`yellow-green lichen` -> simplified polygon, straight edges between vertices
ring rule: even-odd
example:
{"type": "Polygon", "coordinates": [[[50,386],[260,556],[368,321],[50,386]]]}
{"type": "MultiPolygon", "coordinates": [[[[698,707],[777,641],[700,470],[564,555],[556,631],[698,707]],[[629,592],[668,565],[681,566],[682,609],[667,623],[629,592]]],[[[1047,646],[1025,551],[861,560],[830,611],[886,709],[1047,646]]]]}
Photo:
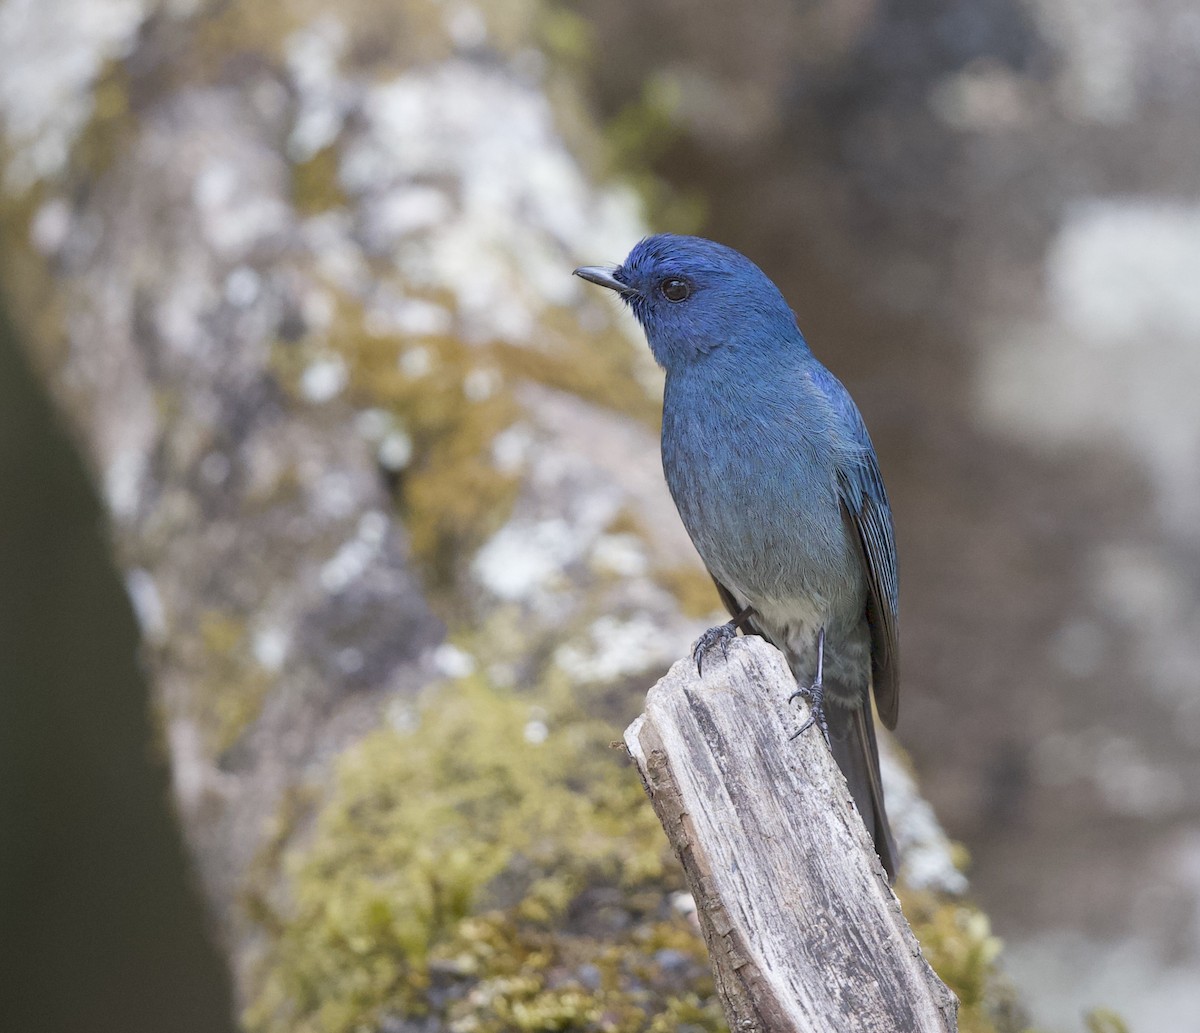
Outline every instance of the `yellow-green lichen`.
{"type": "Polygon", "coordinates": [[[199,712],[195,715],[214,752],[218,756],[234,745],[245,730],[259,714],[272,683],[267,673],[253,661],[245,622],[222,612],[208,611],[201,615],[198,624],[199,647],[202,651],[202,684],[193,697],[199,712]]]}
{"type": "Polygon", "coordinates": [[[64,293],[55,281],[47,262],[30,243],[30,226],[44,198],[44,188],[35,186],[17,198],[0,192],[0,288],[4,296],[4,306],[26,347],[27,353],[40,372],[53,370],[67,348],[64,293]]]}
{"type": "Polygon", "coordinates": [[[683,136],[678,114],[682,99],[682,87],[674,76],[664,73],[647,78],[637,100],[625,106],[604,125],[604,134],[609,153],[610,170],[619,174],[634,186],[643,199],[650,221],[658,227],[682,233],[696,233],[706,220],[707,204],[701,194],[666,182],[655,173],[654,167],[683,136]]]}
{"type": "MultiPolygon", "coordinates": [[[[338,766],[336,790],[320,814],[310,842],[287,860],[293,897],[291,912],[272,925],[279,930],[246,1021],[253,1030],[348,1032],[388,1014],[420,1014],[442,1007],[462,1030],[638,1029],[640,1025],[598,1026],[588,1016],[616,1013],[643,980],[638,974],[663,949],[700,963],[702,947],[696,932],[662,905],[668,893],[680,884],[660,829],[628,764],[609,747],[607,725],[562,717],[472,679],[443,688],[413,712],[393,715],[398,727],[374,732],[347,753],[338,766]],[[621,946],[605,936],[607,912],[620,913],[621,946]],[[593,980],[562,975],[584,965],[598,966],[593,980]],[[462,992],[430,992],[448,979],[462,992]]],[[[631,1016],[656,1002],[640,999],[628,1005],[631,1016]]],[[[690,987],[696,1009],[707,1008],[702,992],[690,987]]]]}
{"type": "Polygon", "coordinates": [[[632,417],[656,429],[661,421],[661,397],[645,389],[638,378],[639,359],[627,338],[614,327],[603,333],[585,336],[579,330],[577,313],[563,309],[553,309],[542,313],[537,346],[500,345],[498,354],[507,369],[527,379],[574,394],[586,400],[632,417]]]}
{"type": "Polygon", "coordinates": [[[674,566],[658,568],[655,573],[655,580],[673,594],[684,614],[693,618],[702,618],[721,611],[721,604],[712,577],[703,569],[695,564],[680,564],[674,566]]]}
{"type": "Polygon", "coordinates": [[[506,521],[519,486],[516,478],[497,469],[491,450],[497,434],[515,421],[519,413],[493,348],[468,345],[451,335],[430,335],[409,341],[368,333],[354,313],[343,313],[332,335],[332,344],[349,361],[352,387],[362,399],[391,411],[412,441],[412,458],[398,479],[397,497],[414,552],[422,564],[428,585],[436,591],[452,587],[464,561],[506,521]],[[472,390],[470,376],[482,370],[488,381],[486,390],[472,390]],[[420,353],[420,364],[401,362],[404,351],[420,353]]]}
{"type": "Polygon", "coordinates": [[[572,67],[582,64],[594,53],[594,35],[591,23],[577,11],[556,3],[542,4],[542,10],[535,26],[538,41],[545,53],[553,59],[572,67]]]}
{"type": "Polygon", "coordinates": [[[644,168],[656,158],[661,157],[669,145],[681,135],[676,115],[682,101],[682,88],[676,79],[669,75],[662,74],[649,77],[644,83],[638,100],[626,106],[605,125],[604,129],[615,166],[624,169],[644,168]]]}
{"type": "Polygon", "coordinates": [[[1109,1008],[1096,1008],[1086,1013],[1084,1020],[1087,1033],[1129,1033],[1129,1026],[1119,1014],[1109,1008]]]}
{"type": "Polygon", "coordinates": [[[221,79],[233,63],[249,55],[256,61],[279,61],[283,53],[283,44],[290,34],[304,23],[305,17],[300,2],[285,4],[262,4],[235,0],[214,5],[201,17],[189,23],[188,46],[178,48],[178,58],[172,72],[174,79],[207,82],[221,79]]]}
{"type": "Polygon", "coordinates": [[[94,181],[110,168],[125,151],[137,128],[137,119],[131,103],[132,83],[124,62],[111,59],[104,64],[91,89],[93,106],[91,116],[73,146],[71,157],[72,176],[81,176],[94,181]]]}
{"type": "Polygon", "coordinates": [[[339,180],[339,154],[336,146],[328,146],[318,151],[306,160],[293,164],[291,190],[293,205],[301,215],[309,216],[345,206],[347,199],[339,180]]]}

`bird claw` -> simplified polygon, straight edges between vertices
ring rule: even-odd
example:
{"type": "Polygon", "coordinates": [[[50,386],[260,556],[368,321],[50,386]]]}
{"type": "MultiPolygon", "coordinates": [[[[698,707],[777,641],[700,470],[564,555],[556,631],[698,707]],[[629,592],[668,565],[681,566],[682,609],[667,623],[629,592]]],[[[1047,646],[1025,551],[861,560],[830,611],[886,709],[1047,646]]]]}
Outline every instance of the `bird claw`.
{"type": "Polygon", "coordinates": [[[737,635],[737,626],[735,621],[729,622],[706,630],[699,638],[693,648],[692,655],[697,667],[697,673],[703,675],[703,657],[713,648],[719,646],[723,660],[728,658],[728,643],[737,635]]]}
{"type": "Polygon", "coordinates": [[[810,687],[800,687],[790,695],[787,702],[791,703],[798,698],[803,698],[809,703],[809,712],[808,716],[799,729],[788,738],[792,739],[797,738],[812,725],[816,724],[820,730],[828,746],[829,743],[829,733],[823,705],[824,693],[824,688],[821,682],[817,682],[810,687]]]}
{"type": "Polygon", "coordinates": [[[817,633],[817,663],[816,676],[811,687],[800,686],[788,698],[788,705],[800,696],[809,702],[809,715],[799,729],[789,738],[794,740],[815,723],[821,731],[828,746],[829,744],[829,734],[823,706],[824,694],[823,674],[824,666],[825,630],[823,626],[817,633]]]}

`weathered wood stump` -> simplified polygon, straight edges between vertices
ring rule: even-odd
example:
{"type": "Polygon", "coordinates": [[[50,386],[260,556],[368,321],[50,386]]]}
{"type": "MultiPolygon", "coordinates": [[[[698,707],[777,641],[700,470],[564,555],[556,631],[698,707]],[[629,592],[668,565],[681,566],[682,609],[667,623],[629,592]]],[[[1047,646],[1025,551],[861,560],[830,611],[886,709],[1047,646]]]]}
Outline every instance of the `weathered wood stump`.
{"type": "Polygon", "coordinates": [[[625,742],[640,771],[657,814],[682,863],[693,894],[730,1026],[735,1032],[912,1033],[955,1030],[957,1001],[928,965],[892,891],[834,760],[816,728],[789,741],[807,713],[801,704],[786,702],[795,684],[780,653],[759,638],[731,641],[726,659],[710,651],[701,676],[690,659],[678,661],[648,695],[645,712],[625,732],[625,742]]]}

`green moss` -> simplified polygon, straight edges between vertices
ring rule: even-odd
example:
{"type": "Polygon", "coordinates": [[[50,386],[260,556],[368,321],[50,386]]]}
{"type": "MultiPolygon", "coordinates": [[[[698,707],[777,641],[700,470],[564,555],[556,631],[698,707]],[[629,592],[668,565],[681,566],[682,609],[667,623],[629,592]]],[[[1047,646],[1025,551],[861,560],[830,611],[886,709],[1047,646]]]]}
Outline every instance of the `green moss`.
{"type": "Polygon", "coordinates": [[[972,905],[958,900],[946,900],[927,893],[903,890],[900,894],[905,913],[931,966],[959,999],[958,1028],[961,1033],[1012,1033],[1025,1028],[1025,1021],[1016,1005],[1014,993],[995,966],[1002,947],[1001,941],[992,934],[987,916],[972,905]]]}
{"type": "Polygon", "coordinates": [[[667,997],[678,1011],[714,1015],[700,937],[663,902],[680,884],[663,836],[626,761],[608,746],[608,726],[553,714],[472,679],[437,692],[401,722],[413,728],[377,730],[349,751],[339,763],[335,791],[319,816],[311,842],[287,859],[295,911],[270,924],[279,930],[247,1021],[252,1030],[348,1033],[387,1014],[443,1012],[457,1030],[643,1029],[637,1024],[602,1025],[599,1016],[628,1013],[630,1019],[667,997]],[[696,978],[683,995],[662,992],[670,973],[651,978],[663,950],[695,969],[696,978]],[[544,742],[525,734],[530,721],[544,720],[550,731],[544,742]]]}
{"type": "Polygon", "coordinates": [[[681,934],[678,922],[653,922],[634,930],[627,945],[604,944],[586,936],[521,930],[496,915],[463,924],[461,938],[446,955],[461,973],[483,977],[447,1010],[448,1026],[456,1033],[507,1033],[511,1031],[610,1031],[616,1033],[724,1031],[726,1027],[713,988],[701,942],[690,930],[681,934]],[[677,974],[683,970],[697,985],[694,991],[679,991],[677,974]]]}

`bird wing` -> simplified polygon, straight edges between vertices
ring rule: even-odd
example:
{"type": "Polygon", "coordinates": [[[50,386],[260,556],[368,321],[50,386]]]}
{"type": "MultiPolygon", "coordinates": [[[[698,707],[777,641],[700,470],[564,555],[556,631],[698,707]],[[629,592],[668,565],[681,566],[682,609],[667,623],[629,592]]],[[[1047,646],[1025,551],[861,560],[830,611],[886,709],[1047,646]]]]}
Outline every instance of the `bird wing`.
{"type": "Polygon", "coordinates": [[[846,439],[835,451],[838,489],[843,512],[859,548],[868,587],[866,615],[871,635],[872,681],[876,705],[882,722],[889,729],[895,728],[898,717],[899,662],[898,639],[898,580],[893,521],[874,449],[860,413],[843,385],[822,366],[813,373],[814,381],[834,410],[838,425],[846,433],[846,439]]]}

